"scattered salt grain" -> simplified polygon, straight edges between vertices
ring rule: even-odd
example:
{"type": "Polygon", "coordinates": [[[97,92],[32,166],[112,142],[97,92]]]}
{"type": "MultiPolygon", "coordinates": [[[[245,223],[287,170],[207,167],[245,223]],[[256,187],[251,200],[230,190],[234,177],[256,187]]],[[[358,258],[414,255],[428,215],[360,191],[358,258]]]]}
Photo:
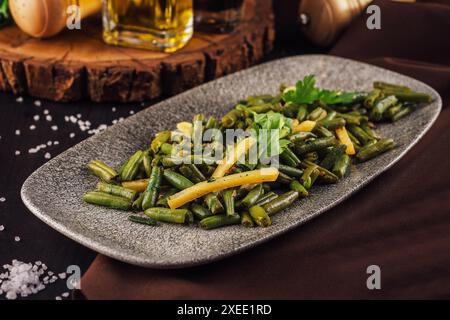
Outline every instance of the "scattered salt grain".
{"type": "Polygon", "coordinates": [[[47,144],[47,146],[52,146],[53,142],[52,141],[48,141],[47,144]]]}
{"type": "Polygon", "coordinates": [[[51,122],[52,120],[52,116],[50,115],[46,115],[46,121],[51,122]]]}
{"type": "Polygon", "coordinates": [[[47,271],[49,272],[47,273],[50,277],[51,276],[55,274],[51,271],[47,271]]]}
{"type": "Polygon", "coordinates": [[[131,115],[132,115],[136,112],[132,110],[128,113],[131,115]]]}
{"type": "Polygon", "coordinates": [[[16,136],[20,135],[21,131],[20,133],[20,130],[15,130],[15,135],[18,135],[16,136]]]}
{"type": "Polygon", "coordinates": [[[2,225],[0,225],[0,232],[5,230],[5,227],[2,225]]]}
{"type": "Polygon", "coordinates": [[[34,125],[30,125],[29,129],[31,130],[35,130],[36,128],[36,126],[34,125]]]}
{"type": "Polygon", "coordinates": [[[5,197],[1,197],[0,200],[0,202],[5,202],[6,200],[6,198],[5,197]]]}
{"type": "Polygon", "coordinates": [[[16,150],[15,153],[16,156],[20,155],[20,151],[18,150],[16,150]]]}
{"type": "Polygon", "coordinates": [[[34,115],[33,117],[34,121],[39,121],[40,117],[39,115],[34,115]]]}
{"type": "Polygon", "coordinates": [[[52,127],[51,125],[51,129],[54,131],[57,131],[58,130],[58,126],[54,125],[52,127]]]}
{"type": "MultiPolygon", "coordinates": [[[[64,273],[59,273],[58,276],[60,279],[65,279],[66,277],[66,273],[62,272],[64,273]]],[[[64,294],[63,295],[64,297],[64,294]]]]}
{"type": "Polygon", "coordinates": [[[69,119],[72,123],[77,123],[77,118],[75,116],[71,115],[69,119]]]}
{"type": "Polygon", "coordinates": [[[69,116],[64,116],[64,118],[65,122],[69,122],[70,120],[69,116]]]}
{"type": "Polygon", "coordinates": [[[17,101],[15,102],[22,103],[24,99],[22,98],[24,97],[19,97],[15,100],[17,101]]]}
{"type": "Polygon", "coordinates": [[[112,107],[112,112],[116,112],[116,107],[112,107]]]}
{"type": "Polygon", "coordinates": [[[56,295],[55,300],[61,300],[63,299],[59,296],[57,296],[56,295]]]}
{"type": "Polygon", "coordinates": [[[69,292],[65,292],[60,295],[65,298],[69,297],[69,292]]]}
{"type": "Polygon", "coordinates": [[[59,141],[54,141],[53,144],[55,145],[59,145],[59,141]]]}
{"type": "Polygon", "coordinates": [[[76,116],[79,120],[82,116],[82,115],[78,113],[76,116]]]}
{"type": "Polygon", "coordinates": [[[36,100],[35,102],[34,100],[34,105],[38,107],[40,107],[42,104],[40,100],[36,100]]]}
{"type": "Polygon", "coordinates": [[[15,242],[18,242],[22,239],[18,236],[15,236],[14,239],[15,242]]]}
{"type": "Polygon", "coordinates": [[[43,113],[44,115],[48,115],[49,114],[49,110],[48,109],[44,109],[43,113]]]}
{"type": "Polygon", "coordinates": [[[48,151],[46,154],[45,152],[44,158],[46,159],[50,159],[51,157],[51,155],[48,151]]]}
{"type": "Polygon", "coordinates": [[[69,136],[70,138],[74,138],[75,137],[75,133],[70,133],[69,136]]]}

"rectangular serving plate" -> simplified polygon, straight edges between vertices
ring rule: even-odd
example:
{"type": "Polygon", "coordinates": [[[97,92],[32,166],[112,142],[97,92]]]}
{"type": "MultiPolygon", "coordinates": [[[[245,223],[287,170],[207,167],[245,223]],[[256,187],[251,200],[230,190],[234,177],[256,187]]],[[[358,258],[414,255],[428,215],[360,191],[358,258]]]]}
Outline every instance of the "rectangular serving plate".
{"type": "Polygon", "coordinates": [[[179,268],[208,263],[237,253],[269,240],[319,215],[347,198],[397,162],[425,133],[433,124],[441,109],[442,103],[439,94],[426,84],[403,75],[363,63],[327,55],[303,55],[270,62],[213,81],[183,93],[144,110],[107,130],[80,143],[51,160],[33,173],[25,182],[21,191],[23,202],[38,218],[68,237],[98,252],[119,260],[140,266],[156,268],[179,268]],[[81,200],[82,195],[95,187],[97,179],[88,173],[86,165],[91,159],[99,159],[117,168],[136,149],[145,149],[156,132],[175,128],[176,123],[192,119],[193,115],[199,113],[221,117],[239,100],[253,94],[275,93],[281,83],[294,83],[308,74],[315,74],[320,87],[353,91],[370,90],[374,80],[404,85],[433,96],[433,102],[396,123],[380,125],[377,130],[381,135],[394,138],[397,144],[395,149],[372,160],[352,167],[350,175],[335,185],[320,186],[313,189],[310,197],[297,202],[291,207],[273,217],[273,224],[267,228],[247,228],[236,226],[206,231],[196,226],[184,226],[160,223],[158,227],[150,227],[129,222],[127,213],[87,204],[81,200]]]}

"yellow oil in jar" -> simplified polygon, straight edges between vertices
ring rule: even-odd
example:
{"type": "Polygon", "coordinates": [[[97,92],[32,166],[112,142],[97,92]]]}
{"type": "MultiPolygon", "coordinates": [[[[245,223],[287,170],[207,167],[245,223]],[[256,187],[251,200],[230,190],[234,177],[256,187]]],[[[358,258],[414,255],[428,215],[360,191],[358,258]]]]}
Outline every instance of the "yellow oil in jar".
{"type": "Polygon", "coordinates": [[[167,52],[172,52],[177,50],[184,46],[192,36],[193,32],[193,11],[192,0],[104,0],[103,9],[103,17],[104,31],[103,35],[105,42],[110,44],[157,50],[167,52]]]}

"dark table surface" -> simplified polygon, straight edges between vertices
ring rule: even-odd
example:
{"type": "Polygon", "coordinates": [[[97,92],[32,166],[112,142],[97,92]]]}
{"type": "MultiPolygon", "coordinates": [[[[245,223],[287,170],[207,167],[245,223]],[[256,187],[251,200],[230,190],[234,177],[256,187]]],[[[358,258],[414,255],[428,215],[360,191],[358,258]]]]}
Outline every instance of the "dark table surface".
{"type": "MultiPolygon", "coordinates": [[[[82,120],[88,120],[92,123],[91,128],[96,128],[103,124],[112,125],[113,121],[130,116],[130,112],[139,112],[156,101],[130,104],[98,104],[87,101],[72,103],[57,103],[24,96],[22,102],[18,102],[16,97],[11,94],[0,92],[0,180],[0,197],[6,198],[6,202],[0,202],[0,223],[5,229],[0,232],[0,266],[11,263],[13,259],[25,262],[42,261],[56,274],[66,271],[68,265],[78,265],[84,274],[97,253],[67,238],[36,218],[24,205],[20,196],[21,186],[28,176],[47,161],[44,155],[48,152],[53,158],[91,135],[87,131],[82,132],[77,124],[66,122],[65,117],[81,115],[82,120]],[[53,144],[35,153],[29,153],[29,150],[49,141],[59,141],[58,145],[53,144]],[[46,120],[47,113],[52,117],[51,121],[46,120]],[[34,120],[35,115],[39,115],[39,121],[34,120]],[[29,129],[33,124],[37,128],[33,130],[29,129]],[[51,128],[55,125],[59,128],[55,131],[51,128]],[[37,100],[41,102],[40,106],[35,105],[37,100]],[[15,134],[16,130],[20,130],[20,135],[15,134]],[[16,236],[20,237],[20,241],[15,241],[16,236]],[[70,133],[75,133],[73,139],[70,133]],[[21,151],[18,156],[15,151],[21,151]]],[[[277,43],[274,51],[265,61],[292,55],[325,51],[311,46],[299,40],[294,46],[282,41],[277,43]]],[[[65,280],[60,279],[39,293],[26,299],[52,299],[68,291],[65,280]]],[[[0,299],[5,299],[3,294],[0,299]]]]}

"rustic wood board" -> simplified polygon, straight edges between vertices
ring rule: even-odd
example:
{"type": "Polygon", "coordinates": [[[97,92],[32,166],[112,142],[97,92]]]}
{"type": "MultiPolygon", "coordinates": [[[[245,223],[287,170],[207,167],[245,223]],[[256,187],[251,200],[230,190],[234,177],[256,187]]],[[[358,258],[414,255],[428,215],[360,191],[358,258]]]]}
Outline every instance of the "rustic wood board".
{"type": "Polygon", "coordinates": [[[243,21],[233,33],[219,35],[197,32],[185,48],[175,53],[170,54],[127,48],[110,46],[103,43],[101,35],[101,23],[98,17],[82,21],[82,30],[72,31],[68,30],[50,39],[40,40],[29,37],[13,25],[0,30],[0,91],[10,91],[16,95],[27,94],[35,97],[64,102],[88,99],[97,102],[136,102],[175,94],[205,82],[253,65],[272,49],[275,33],[271,0],[245,0],[243,21]]]}

